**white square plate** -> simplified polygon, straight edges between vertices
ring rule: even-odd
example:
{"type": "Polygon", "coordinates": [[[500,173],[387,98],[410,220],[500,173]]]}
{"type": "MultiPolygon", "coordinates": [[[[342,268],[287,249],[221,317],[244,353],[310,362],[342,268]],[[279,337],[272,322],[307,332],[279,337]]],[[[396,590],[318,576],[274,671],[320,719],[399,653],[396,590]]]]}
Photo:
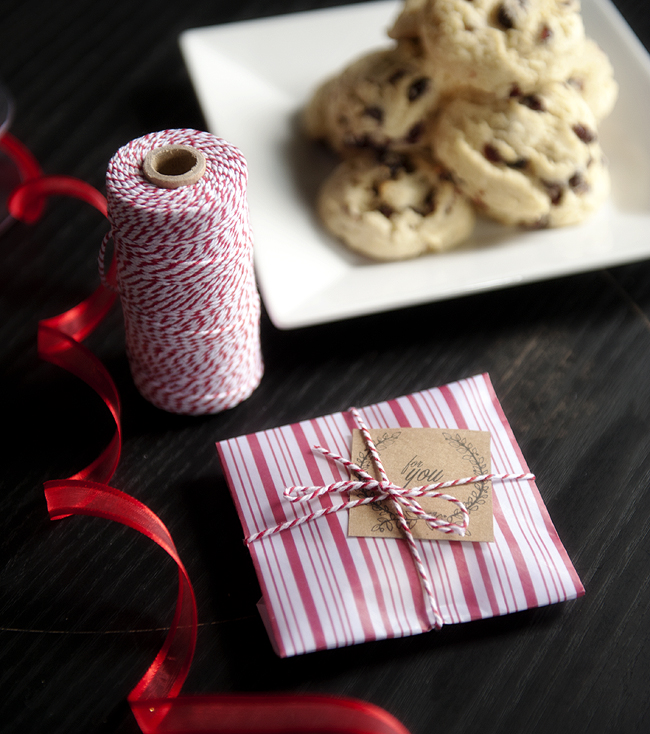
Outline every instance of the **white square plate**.
{"type": "Polygon", "coordinates": [[[525,232],[482,221],[466,245],[454,251],[396,263],[373,263],[348,251],[324,231],[314,215],[313,201],[318,185],[332,165],[332,159],[298,134],[295,118],[319,82],[370,49],[390,45],[386,32],[402,3],[386,0],[184,31],[179,43],[210,131],[240,148],[249,164],[249,200],[255,243],[256,274],[267,311],[277,328],[291,329],[640,260],[650,256],[650,57],[610,0],[582,0],[582,12],[587,32],[608,53],[621,89],[615,111],[600,126],[600,139],[612,171],[612,195],[609,202],[583,225],[562,229],[525,232]]]}

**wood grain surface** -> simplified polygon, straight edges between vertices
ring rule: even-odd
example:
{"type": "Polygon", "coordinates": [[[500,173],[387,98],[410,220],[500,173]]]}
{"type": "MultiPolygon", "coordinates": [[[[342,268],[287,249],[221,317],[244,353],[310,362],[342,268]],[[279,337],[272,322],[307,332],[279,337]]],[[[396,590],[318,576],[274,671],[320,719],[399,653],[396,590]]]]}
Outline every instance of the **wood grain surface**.
{"type": "MultiPolygon", "coordinates": [[[[132,385],[125,355],[121,315],[117,307],[86,343],[112,373],[123,401],[124,452],[112,484],[142,500],[167,523],[195,586],[201,624],[196,655],[185,692],[295,691],[353,696],[384,706],[415,734],[648,732],[650,724],[650,262],[642,263],[294,331],[277,331],[264,316],[262,334],[266,373],[258,390],[242,405],[214,417],[189,418],[163,413],[145,402],[132,385]],[[421,390],[487,370],[560,535],[587,591],[576,601],[399,640],[385,641],[282,660],[275,656],[255,607],[260,592],[214,448],[215,441],[421,390]]],[[[95,457],[113,433],[108,411],[88,387],[36,357],[36,323],[81,301],[98,285],[96,256],[106,226],[100,215],[79,202],[57,199],[36,226],[15,225],[0,236],[0,343],[2,351],[2,418],[5,428],[0,476],[0,732],[137,732],[125,699],[159,649],[172,616],[176,593],[176,569],[163,552],[129,529],[91,517],[49,522],[41,482],[70,475],[95,457]]],[[[150,131],[176,127],[206,128],[176,43],[183,29],[343,3],[307,0],[111,0],[5,0],[0,6],[0,77],[17,100],[12,132],[34,152],[46,172],[78,176],[102,190],[107,161],[122,144],[150,131]]],[[[617,0],[618,6],[647,47],[650,43],[650,15],[644,2],[617,0]]]]}

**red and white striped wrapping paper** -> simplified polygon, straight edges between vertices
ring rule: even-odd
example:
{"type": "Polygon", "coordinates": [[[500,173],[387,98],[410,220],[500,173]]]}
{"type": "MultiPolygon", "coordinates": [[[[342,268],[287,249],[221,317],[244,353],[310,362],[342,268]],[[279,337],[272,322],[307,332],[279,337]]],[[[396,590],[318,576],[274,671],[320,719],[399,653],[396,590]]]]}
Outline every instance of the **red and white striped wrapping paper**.
{"type": "MultiPolygon", "coordinates": [[[[317,650],[424,632],[430,629],[421,584],[405,542],[399,539],[347,537],[348,514],[342,511],[248,544],[263,593],[261,612],[277,653],[284,657],[317,650]]],[[[534,481],[494,481],[493,496],[495,542],[417,541],[445,624],[465,622],[572,599],[584,594],[584,588],[559,538],[534,481]]],[[[220,442],[216,445],[246,537],[331,503],[341,504],[348,498],[327,496],[302,507],[283,498],[284,487],[299,485],[325,485],[347,477],[339,466],[310,450],[317,443],[345,457],[349,456],[353,422],[349,413],[339,413],[220,442]]],[[[362,418],[370,428],[417,427],[462,428],[491,432],[492,472],[525,473],[528,469],[487,374],[360,409],[362,418]]]]}

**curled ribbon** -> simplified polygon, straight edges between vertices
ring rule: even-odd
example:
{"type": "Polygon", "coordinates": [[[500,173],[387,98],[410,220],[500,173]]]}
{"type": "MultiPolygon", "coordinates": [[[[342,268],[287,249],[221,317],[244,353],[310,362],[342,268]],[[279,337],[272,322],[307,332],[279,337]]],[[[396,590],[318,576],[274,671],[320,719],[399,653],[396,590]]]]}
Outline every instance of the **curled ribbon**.
{"type": "Polygon", "coordinates": [[[490,480],[527,480],[536,478],[532,473],[513,474],[505,473],[493,473],[435,483],[407,489],[400,487],[389,480],[372,438],[357,409],[351,407],[350,411],[360,431],[380,478],[376,479],[351,461],[320,446],[314,446],[313,450],[333,460],[359,476],[362,481],[346,480],[335,482],[326,486],[295,486],[284,489],[284,497],[294,503],[307,502],[327,494],[364,490],[374,492],[372,495],[321,509],[248,536],[244,542],[250,543],[331,514],[368,504],[390,500],[419,576],[434,628],[439,629],[445,624],[439,611],[430,581],[411,530],[404,514],[404,509],[424,521],[433,530],[464,536],[469,523],[469,514],[464,504],[459,499],[438,490],[490,480]],[[456,504],[464,518],[459,525],[425,512],[416,497],[438,498],[456,504]]]}
{"type": "MultiPolygon", "coordinates": [[[[261,694],[179,696],[193,658],[198,627],[196,602],[190,580],[167,528],[151,510],[134,498],[108,485],[118,464],[121,446],[121,427],[119,395],[110,374],[98,359],[80,343],[98,326],[114,302],[115,265],[113,261],[102,285],[82,303],[59,315],[38,323],[38,352],[40,358],[62,367],[89,384],[101,397],[115,420],[116,431],[108,446],[92,463],[69,478],[45,482],[45,494],[50,518],[54,520],[73,515],[97,516],[124,524],[140,532],[163,548],[178,566],[179,585],[175,615],[163,646],[140,681],[127,698],[131,709],[144,734],[357,734],[409,734],[406,728],[385,710],[364,701],[323,695],[261,694]]],[[[92,205],[106,215],[106,202],[102,194],[85,182],[66,176],[43,176],[37,162],[19,141],[5,133],[0,139],[0,146],[18,165],[23,183],[14,190],[8,200],[8,211],[14,219],[27,223],[37,222],[47,200],[52,195],[72,196],[92,205]]]]}

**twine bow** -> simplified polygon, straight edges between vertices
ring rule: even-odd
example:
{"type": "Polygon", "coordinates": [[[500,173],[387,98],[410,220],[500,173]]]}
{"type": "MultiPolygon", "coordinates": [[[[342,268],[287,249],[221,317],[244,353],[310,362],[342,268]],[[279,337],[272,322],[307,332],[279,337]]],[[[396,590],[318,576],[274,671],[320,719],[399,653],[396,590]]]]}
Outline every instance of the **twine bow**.
{"type": "Polygon", "coordinates": [[[361,491],[369,491],[375,493],[334,506],[326,507],[255,533],[245,539],[247,544],[334,513],[377,502],[390,501],[414,562],[428,606],[427,610],[436,629],[440,629],[444,623],[426,570],[411,530],[404,514],[405,510],[423,520],[430,528],[444,533],[464,536],[469,523],[469,513],[463,502],[453,496],[440,491],[455,486],[461,486],[489,480],[526,480],[536,478],[532,473],[513,474],[505,473],[493,473],[435,483],[407,489],[400,487],[389,480],[371,436],[355,407],[350,409],[381,479],[376,479],[353,462],[318,445],[314,446],[313,450],[340,464],[358,476],[359,480],[343,480],[324,486],[287,486],[282,495],[292,503],[304,503],[328,494],[361,491]],[[457,524],[425,512],[416,498],[421,497],[437,498],[456,504],[462,515],[462,521],[457,524]]]}

